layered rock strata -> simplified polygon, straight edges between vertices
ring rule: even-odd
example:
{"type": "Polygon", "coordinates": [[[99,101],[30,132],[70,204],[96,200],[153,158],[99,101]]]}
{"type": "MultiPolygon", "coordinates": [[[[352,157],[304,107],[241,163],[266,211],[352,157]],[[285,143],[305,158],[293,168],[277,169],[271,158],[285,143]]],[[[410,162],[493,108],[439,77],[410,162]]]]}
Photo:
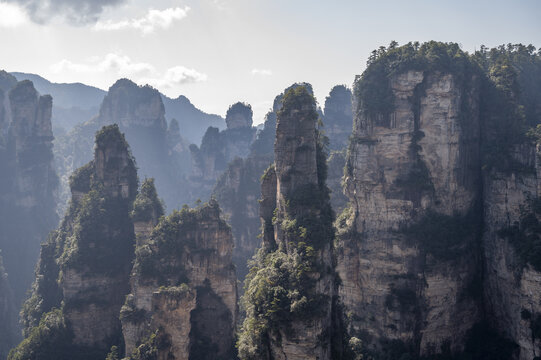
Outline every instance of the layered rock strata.
{"type": "Polygon", "coordinates": [[[162,220],[149,236],[146,232],[136,235],[140,238],[136,251],[136,258],[131,280],[131,291],[121,312],[121,316],[126,354],[138,360],[148,347],[155,348],[158,358],[191,359],[196,358],[219,359],[230,359],[234,354],[234,335],[237,318],[237,299],[235,270],[231,260],[233,243],[230,227],[220,218],[220,210],[216,201],[212,201],[196,209],[183,208],[162,220]],[[161,345],[152,344],[153,336],[159,336],[161,345]]]}
{"type": "Polygon", "coordinates": [[[354,106],[356,117],[347,160],[346,193],[352,206],[344,221],[349,224],[341,235],[338,268],[342,282],[340,295],[351,316],[353,328],[371,347],[385,346],[385,341],[399,341],[414,354],[427,355],[440,352],[447,348],[454,352],[462,351],[467,333],[480,318],[479,299],[473,288],[480,286],[476,274],[482,269],[477,254],[479,220],[478,216],[481,184],[479,168],[479,135],[480,129],[478,80],[472,75],[466,79],[467,87],[453,74],[437,71],[419,71],[407,70],[390,77],[389,84],[393,100],[389,113],[369,113],[365,108],[364,99],[356,99],[354,106]]]}

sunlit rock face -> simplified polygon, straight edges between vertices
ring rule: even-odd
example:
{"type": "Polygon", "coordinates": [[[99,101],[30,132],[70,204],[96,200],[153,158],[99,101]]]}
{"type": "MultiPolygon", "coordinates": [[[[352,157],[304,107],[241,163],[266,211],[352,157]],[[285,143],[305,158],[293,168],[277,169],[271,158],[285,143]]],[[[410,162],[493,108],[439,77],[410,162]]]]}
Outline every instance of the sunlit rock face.
{"type": "MultiPolygon", "coordinates": [[[[393,76],[389,81],[393,97],[392,111],[388,114],[368,115],[362,111],[362,99],[355,99],[354,110],[356,114],[354,130],[347,158],[346,193],[351,205],[347,219],[349,230],[341,235],[338,268],[342,282],[340,293],[346,307],[352,314],[352,324],[358,333],[373,340],[368,346],[384,346],[383,341],[398,340],[418,353],[428,355],[441,349],[443,344],[454,351],[462,351],[467,333],[480,318],[479,295],[469,292],[481,267],[477,251],[477,233],[473,231],[458,232],[450,249],[442,250],[419,243],[419,232],[436,236],[437,231],[423,229],[436,221],[465,227],[480,223],[477,213],[480,199],[481,179],[479,170],[479,92],[475,77],[469,78],[470,87],[465,89],[452,74],[409,70],[393,76]]],[[[434,241],[438,239],[426,239],[420,241],[434,241]]]]}

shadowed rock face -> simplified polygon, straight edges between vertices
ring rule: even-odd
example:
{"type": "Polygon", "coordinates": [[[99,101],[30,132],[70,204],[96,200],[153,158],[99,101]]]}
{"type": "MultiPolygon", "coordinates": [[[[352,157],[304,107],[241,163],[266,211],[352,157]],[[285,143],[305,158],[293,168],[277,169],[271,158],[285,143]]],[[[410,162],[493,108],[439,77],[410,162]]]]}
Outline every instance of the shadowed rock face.
{"type": "Polygon", "coordinates": [[[253,121],[253,113],[250,105],[238,102],[230,106],[228,110],[226,115],[226,119],[227,129],[231,129],[247,127],[252,127],[253,121]]]}
{"type": "Polygon", "coordinates": [[[352,94],[350,89],[343,85],[337,85],[331,89],[329,96],[325,98],[324,116],[323,120],[325,133],[329,139],[329,148],[332,150],[341,150],[347,147],[349,138],[350,134],[351,135],[353,123],[352,104],[352,94]]]}
{"type": "Polygon", "coordinates": [[[213,127],[209,127],[203,137],[200,147],[194,144],[190,145],[190,149],[192,161],[192,172],[189,178],[190,194],[190,203],[198,199],[205,200],[210,196],[218,178],[226,171],[229,162],[237,158],[246,158],[250,153],[251,146],[256,138],[256,130],[252,125],[252,110],[250,105],[244,104],[239,102],[231,106],[228,110],[226,118],[227,125],[227,129],[221,131],[217,128],[213,127]]]}
{"type": "Polygon", "coordinates": [[[10,349],[14,344],[16,340],[16,333],[15,329],[17,328],[16,313],[14,304],[12,291],[3,265],[2,257],[0,255],[0,356],[2,359],[6,358],[10,349]]]}
{"type": "MultiPolygon", "coordinates": [[[[10,276],[2,281],[6,295],[12,296],[12,316],[16,318],[16,310],[20,305],[32,282],[34,268],[39,252],[39,244],[56,224],[57,220],[54,209],[57,180],[53,165],[51,118],[52,100],[50,96],[40,96],[29,81],[18,82],[10,75],[2,71],[0,76],[0,247],[4,261],[5,270],[10,276]]],[[[6,323],[15,334],[19,331],[17,323],[6,323]]],[[[12,342],[15,338],[7,336],[4,341],[12,342]]],[[[0,352],[7,350],[0,345],[0,352]]]]}
{"type": "Polygon", "coordinates": [[[232,252],[233,242],[230,229],[220,217],[220,210],[215,200],[198,208],[191,210],[186,208],[174,212],[168,217],[161,221],[150,235],[143,233],[138,234],[137,254],[131,280],[131,291],[122,310],[121,315],[126,352],[134,359],[138,359],[138,346],[146,341],[154,333],[167,340],[166,345],[157,349],[159,358],[166,358],[171,355],[176,359],[230,359],[234,346],[234,335],[237,313],[236,277],[232,260],[232,252]]]}

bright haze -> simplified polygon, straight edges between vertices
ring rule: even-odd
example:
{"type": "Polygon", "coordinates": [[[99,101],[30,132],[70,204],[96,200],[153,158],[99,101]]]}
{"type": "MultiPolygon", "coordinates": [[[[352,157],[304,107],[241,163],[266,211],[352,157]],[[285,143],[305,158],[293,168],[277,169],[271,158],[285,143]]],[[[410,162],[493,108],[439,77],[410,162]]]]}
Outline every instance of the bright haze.
{"type": "Polygon", "coordinates": [[[370,51],[393,40],[400,42],[434,40],[460,43],[464,50],[472,52],[482,44],[491,47],[504,43],[529,43],[541,47],[541,0],[498,1],[435,1],[287,0],[30,0],[0,0],[0,41],[2,47],[0,68],[10,71],[36,73],[54,82],[80,82],[107,90],[118,78],[127,77],[142,85],[148,83],[172,98],[184,94],[198,107],[206,112],[224,115],[229,105],[237,101],[249,102],[254,110],[254,123],[261,123],[275,96],[293,82],[307,81],[313,85],[317,99],[322,104],[331,87],[337,84],[351,85],[355,75],[363,71],[370,51]]]}

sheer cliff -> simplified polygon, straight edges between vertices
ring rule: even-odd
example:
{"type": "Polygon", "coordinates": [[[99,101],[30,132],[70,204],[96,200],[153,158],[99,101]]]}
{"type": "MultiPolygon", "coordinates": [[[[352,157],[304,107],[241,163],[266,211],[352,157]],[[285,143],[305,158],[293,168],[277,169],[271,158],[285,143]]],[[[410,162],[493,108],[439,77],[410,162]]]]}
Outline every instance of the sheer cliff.
{"type": "Polygon", "coordinates": [[[126,295],[129,291],[129,279],[135,239],[130,213],[137,190],[137,175],[134,161],[124,136],[115,124],[102,128],[96,135],[96,144],[93,160],[73,174],[70,180],[72,195],[70,207],[58,230],[52,232],[42,248],[31,297],[25,302],[22,313],[24,326],[25,340],[10,353],[9,359],[79,359],[104,358],[112,345],[119,345],[121,328],[118,316],[126,295]]]}
{"type": "MultiPolygon", "coordinates": [[[[537,176],[535,145],[525,137],[524,123],[536,124],[540,120],[534,106],[529,121],[520,115],[521,98],[501,84],[521,85],[514,69],[524,67],[510,64],[529,52],[521,47],[498,50],[509,55],[505,60],[497,51],[477,53],[471,56],[461,51],[457,45],[431,42],[379,49],[370,57],[367,70],[356,80],[354,88],[354,128],[346,159],[345,189],[350,205],[338,219],[338,269],[342,282],[340,293],[354,333],[362,338],[368,352],[376,357],[432,357],[442,353],[448,356],[473,356],[477,358],[530,359],[538,355],[538,344],[534,333],[539,292],[536,284],[539,274],[529,262],[520,259],[520,239],[533,232],[522,221],[535,218],[535,199],[537,195],[537,176]]],[[[531,88],[522,87],[521,99],[531,99],[531,88]]]]}
{"type": "MultiPolygon", "coordinates": [[[[161,220],[150,234],[140,225],[139,227],[135,261],[131,277],[131,292],[120,312],[126,353],[130,359],[146,359],[145,355],[154,350],[159,358],[190,359],[230,359],[235,356],[234,337],[237,315],[237,294],[235,270],[231,260],[233,244],[230,227],[220,218],[220,210],[216,201],[212,200],[196,209],[184,208],[161,220]]],[[[155,224],[155,218],[148,216],[147,224],[155,224]]]]}
{"type": "MultiPolygon", "coordinates": [[[[45,239],[47,234],[58,223],[55,211],[55,194],[58,181],[54,169],[53,163],[51,117],[52,98],[48,95],[42,96],[37,92],[30,81],[17,82],[15,78],[1,70],[0,75],[0,248],[4,261],[4,267],[9,277],[4,280],[3,287],[7,294],[12,293],[15,306],[12,310],[19,307],[32,282],[34,268],[39,252],[39,244],[45,239]]],[[[18,332],[17,326],[13,326],[12,332],[18,332]]],[[[2,346],[1,352],[6,351],[2,346]]]]}
{"type": "MultiPolygon", "coordinates": [[[[260,230],[260,219],[257,211],[261,185],[260,179],[265,169],[274,161],[274,143],[276,135],[276,121],[277,113],[281,108],[284,94],[297,87],[304,86],[312,95],[312,88],[310,84],[304,83],[295,83],[276,96],[273,103],[273,109],[267,113],[263,129],[259,131],[255,140],[251,145],[250,153],[245,159],[237,158],[229,163],[226,170],[218,179],[214,187],[213,194],[221,206],[232,228],[235,244],[233,256],[239,278],[242,282],[246,274],[248,261],[254,254],[261,241],[257,235],[260,230]]],[[[329,139],[329,143],[335,143],[337,148],[344,148],[345,144],[340,142],[348,139],[351,132],[351,92],[343,86],[336,86],[331,92],[327,100],[328,105],[326,109],[328,116],[324,118],[323,128],[326,135],[332,129],[329,139]]],[[[331,203],[334,209],[342,210],[347,201],[342,192],[341,180],[345,163],[345,151],[336,151],[329,156],[329,172],[327,182],[332,191],[331,196],[331,203]]]]}
{"type": "Polygon", "coordinates": [[[342,349],[334,327],[337,316],[335,276],[333,257],[333,245],[334,233],[332,228],[333,214],[329,201],[329,192],[325,184],[326,172],[326,161],[316,124],[318,118],[314,98],[303,85],[285,92],[277,118],[274,166],[267,170],[263,178],[260,214],[263,222],[263,243],[246,279],[244,302],[246,316],[239,342],[239,354],[242,359],[328,359],[339,356],[342,349]]]}

